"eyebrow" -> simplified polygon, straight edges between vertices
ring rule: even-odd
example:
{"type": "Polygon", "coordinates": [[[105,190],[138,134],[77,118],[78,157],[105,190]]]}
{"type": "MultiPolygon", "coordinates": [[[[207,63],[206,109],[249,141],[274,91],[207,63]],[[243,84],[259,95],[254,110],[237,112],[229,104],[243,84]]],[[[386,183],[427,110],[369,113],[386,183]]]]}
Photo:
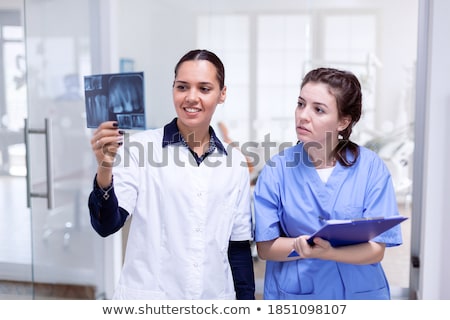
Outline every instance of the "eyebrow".
{"type": "Polygon", "coordinates": [[[317,105],[322,106],[328,109],[329,109],[329,106],[326,104],[318,102],[313,102],[313,105],[317,105]]]}
{"type": "MultiPolygon", "coordinates": [[[[208,85],[213,86],[214,84],[210,82],[204,81],[198,83],[201,85],[208,85]]],[[[175,83],[188,84],[191,82],[180,80],[175,80],[175,83]]]]}
{"type": "MultiPolygon", "coordinates": [[[[328,109],[329,109],[329,106],[328,105],[324,103],[318,102],[313,101],[312,104],[316,106],[319,105],[317,106],[322,106],[328,109]]],[[[305,101],[306,101],[305,99],[300,96],[298,96],[298,100],[305,101]]]]}

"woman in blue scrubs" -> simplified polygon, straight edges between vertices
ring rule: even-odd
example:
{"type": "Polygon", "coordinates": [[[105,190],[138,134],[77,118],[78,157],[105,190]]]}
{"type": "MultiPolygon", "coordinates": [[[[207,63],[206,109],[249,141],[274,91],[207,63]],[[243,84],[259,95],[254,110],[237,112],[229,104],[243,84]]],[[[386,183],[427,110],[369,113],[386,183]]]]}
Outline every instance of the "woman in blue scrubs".
{"type": "Polygon", "coordinates": [[[324,220],[337,219],[351,219],[398,215],[398,209],[390,173],[382,160],[373,151],[358,145],[350,140],[353,126],[360,120],[362,105],[361,87],[357,78],[350,72],[328,68],[319,68],[309,72],[302,81],[295,114],[295,122],[298,144],[285,150],[268,161],[258,178],[254,193],[255,217],[255,237],[259,256],[266,261],[264,288],[264,299],[390,299],[389,285],[381,264],[386,247],[397,246],[403,242],[399,225],[385,232],[368,242],[354,245],[332,247],[328,241],[316,237],[312,246],[307,243],[308,236],[323,225],[324,220]],[[294,249],[299,255],[295,257],[288,257],[294,249]]]}

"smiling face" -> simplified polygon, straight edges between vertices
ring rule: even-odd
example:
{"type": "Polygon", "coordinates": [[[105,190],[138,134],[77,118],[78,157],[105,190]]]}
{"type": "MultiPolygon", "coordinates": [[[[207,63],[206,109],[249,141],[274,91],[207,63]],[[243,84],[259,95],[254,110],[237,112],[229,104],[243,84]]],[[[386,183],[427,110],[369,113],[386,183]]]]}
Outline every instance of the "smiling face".
{"type": "Polygon", "coordinates": [[[217,105],[224,102],[226,97],[226,87],[220,90],[220,85],[218,80],[216,67],[210,62],[206,60],[189,60],[182,63],[178,68],[173,86],[173,99],[178,119],[177,125],[181,131],[191,132],[198,130],[207,130],[217,105]]]}
{"type": "Polygon", "coordinates": [[[327,150],[331,150],[337,145],[338,137],[338,133],[346,128],[350,123],[349,117],[339,118],[338,108],[336,98],[329,89],[329,86],[320,82],[307,82],[301,90],[295,114],[297,139],[305,143],[314,142],[319,144],[327,150]],[[326,145],[330,143],[332,145],[326,145]]]}

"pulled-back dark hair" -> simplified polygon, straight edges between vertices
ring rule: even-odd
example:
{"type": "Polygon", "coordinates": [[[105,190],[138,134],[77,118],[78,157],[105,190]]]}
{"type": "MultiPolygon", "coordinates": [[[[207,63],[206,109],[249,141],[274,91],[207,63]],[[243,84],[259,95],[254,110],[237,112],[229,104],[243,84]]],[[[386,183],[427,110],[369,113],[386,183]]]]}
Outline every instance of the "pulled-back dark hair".
{"type": "Polygon", "coordinates": [[[347,167],[351,166],[356,162],[359,155],[359,146],[350,140],[353,126],[358,122],[361,116],[362,108],[362,95],[360,82],[354,74],[350,72],[331,68],[317,68],[307,73],[302,82],[301,89],[305,85],[310,82],[322,83],[327,85],[331,94],[335,97],[337,105],[339,119],[350,115],[351,121],[347,128],[338,133],[342,136],[339,140],[338,144],[333,151],[333,154],[340,164],[347,167]],[[352,159],[347,159],[347,149],[353,155],[352,159]]]}
{"type": "Polygon", "coordinates": [[[174,70],[175,74],[175,78],[177,75],[178,69],[183,62],[195,60],[206,60],[210,62],[215,66],[217,71],[216,76],[220,86],[221,91],[224,87],[225,79],[225,71],[223,63],[217,55],[210,51],[202,49],[196,49],[188,52],[180,59],[176,65],[174,70]]]}

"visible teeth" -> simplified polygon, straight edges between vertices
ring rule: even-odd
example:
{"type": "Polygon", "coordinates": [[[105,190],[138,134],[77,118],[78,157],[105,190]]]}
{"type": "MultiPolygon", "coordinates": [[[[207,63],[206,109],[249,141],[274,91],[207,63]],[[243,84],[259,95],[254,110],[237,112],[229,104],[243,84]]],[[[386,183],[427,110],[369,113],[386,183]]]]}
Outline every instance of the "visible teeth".
{"type": "Polygon", "coordinates": [[[186,111],[191,113],[198,112],[199,112],[199,109],[193,108],[185,108],[186,111]]]}

